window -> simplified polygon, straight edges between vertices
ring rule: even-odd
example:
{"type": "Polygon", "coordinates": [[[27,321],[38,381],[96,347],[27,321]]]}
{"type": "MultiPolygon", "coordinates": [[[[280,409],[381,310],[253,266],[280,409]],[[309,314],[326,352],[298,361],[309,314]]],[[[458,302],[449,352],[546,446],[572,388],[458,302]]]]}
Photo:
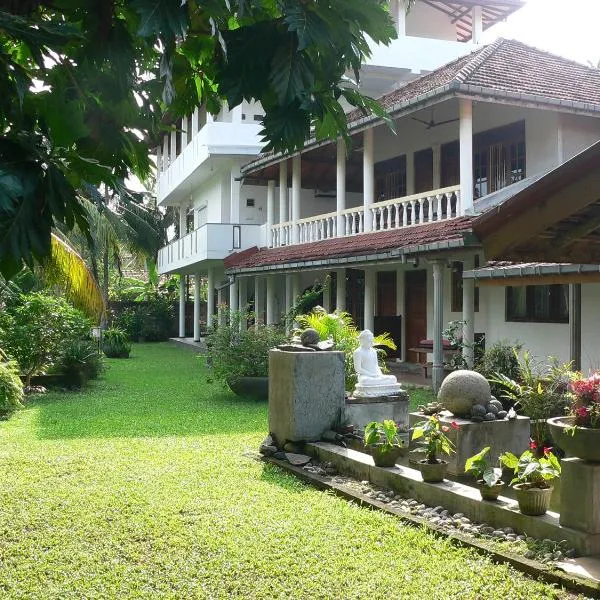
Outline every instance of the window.
{"type": "Polygon", "coordinates": [[[255,202],[254,198],[247,198],[246,201],[246,207],[253,207],[255,206],[255,202]]]}
{"type": "Polygon", "coordinates": [[[568,304],[568,285],[558,284],[551,285],[510,286],[506,288],[506,321],[542,322],[549,323],[568,323],[569,319],[568,304]]]}
{"type": "MultiPolygon", "coordinates": [[[[463,308],[463,263],[458,261],[452,263],[451,280],[451,312],[462,312],[463,308]]],[[[479,288],[475,286],[474,295],[474,311],[479,313],[479,288]]],[[[475,256],[475,268],[479,268],[479,256],[475,256]]]]}
{"type": "Polygon", "coordinates": [[[406,155],[402,155],[391,159],[379,162],[375,164],[375,195],[377,202],[406,196],[406,155]]]}

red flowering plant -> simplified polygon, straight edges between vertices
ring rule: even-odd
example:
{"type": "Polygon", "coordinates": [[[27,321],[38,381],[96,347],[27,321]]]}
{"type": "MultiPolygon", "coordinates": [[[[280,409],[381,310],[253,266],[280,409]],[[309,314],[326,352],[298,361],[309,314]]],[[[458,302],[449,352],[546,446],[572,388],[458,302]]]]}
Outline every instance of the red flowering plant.
{"type": "Polygon", "coordinates": [[[570,413],[574,418],[575,426],[580,427],[595,428],[600,428],[600,372],[596,372],[584,379],[579,372],[570,382],[569,387],[572,401],[570,409],[570,413]]]}

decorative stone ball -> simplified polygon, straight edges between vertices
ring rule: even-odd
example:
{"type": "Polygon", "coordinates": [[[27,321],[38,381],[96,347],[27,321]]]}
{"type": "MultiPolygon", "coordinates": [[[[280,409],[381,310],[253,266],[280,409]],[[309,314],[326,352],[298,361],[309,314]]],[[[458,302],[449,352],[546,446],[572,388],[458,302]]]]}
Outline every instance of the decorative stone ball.
{"type": "Polygon", "coordinates": [[[472,417],[479,416],[479,417],[483,417],[487,412],[486,407],[480,404],[476,404],[471,408],[471,413],[472,417]]]}
{"type": "Polygon", "coordinates": [[[489,384],[484,376],[474,371],[466,370],[458,370],[449,374],[443,381],[438,394],[438,401],[449,411],[456,416],[460,417],[471,418],[472,407],[477,404],[485,407],[490,402],[491,394],[489,384]]]}
{"type": "Polygon", "coordinates": [[[302,332],[300,339],[302,345],[307,346],[312,346],[318,344],[320,340],[320,336],[316,330],[312,328],[309,328],[302,332]]]}
{"type": "Polygon", "coordinates": [[[500,419],[505,419],[507,415],[507,411],[502,410],[497,413],[497,419],[502,420],[500,419]]]}
{"type": "Polygon", "coordinates": [[[503,410],[503,406],[501,402],[495,398],[493,396],[491,400],[488,404],[491,405],[495,406],[498,410],[499,411],[503,410]]]}
{"type": "Polygon", "coordinates": [[[492,421],[496,420],[496,416],[494,413],[490,412],[489,412],[485,415],[484,420],[487,421],[492,421]]]}
{"type": "Polygon", "coordinates": [[[499,411],[498,407],[492,403],[488,403],[488,404],[486,408],[488,413],[492,413],[495,415],[497,415],[499,411]]]}

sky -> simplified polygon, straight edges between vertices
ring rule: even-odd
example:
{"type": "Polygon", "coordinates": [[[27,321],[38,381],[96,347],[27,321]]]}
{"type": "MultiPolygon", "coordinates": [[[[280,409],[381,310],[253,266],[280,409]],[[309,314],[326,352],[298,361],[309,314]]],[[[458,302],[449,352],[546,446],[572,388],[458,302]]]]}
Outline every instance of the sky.
{"type": "Polygon", "coordinates": [[[597,65],[600,59],[600,0],[528,0],[525,6],[509,17],[506,22],[500,23],[484,33],[483,43],[491,41],[497,37],[513,38],[541,49],[587,64],[591,62],[597,65]]]}

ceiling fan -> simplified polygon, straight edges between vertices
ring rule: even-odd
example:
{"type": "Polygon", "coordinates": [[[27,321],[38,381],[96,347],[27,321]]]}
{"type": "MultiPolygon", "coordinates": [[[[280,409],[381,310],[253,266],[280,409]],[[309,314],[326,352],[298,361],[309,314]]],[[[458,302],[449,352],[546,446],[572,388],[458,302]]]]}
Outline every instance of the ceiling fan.
{"type": "Polygon", "coordinates": [[[412,119],[425,125],[427,130],[443,125],[454,122],[459,121],[459,118],[455,118],[442,121],[435,121],[434,114],[432,110],[431,117],[431,121],[426,121],[415,117],[411,117],[412,119]]]}

